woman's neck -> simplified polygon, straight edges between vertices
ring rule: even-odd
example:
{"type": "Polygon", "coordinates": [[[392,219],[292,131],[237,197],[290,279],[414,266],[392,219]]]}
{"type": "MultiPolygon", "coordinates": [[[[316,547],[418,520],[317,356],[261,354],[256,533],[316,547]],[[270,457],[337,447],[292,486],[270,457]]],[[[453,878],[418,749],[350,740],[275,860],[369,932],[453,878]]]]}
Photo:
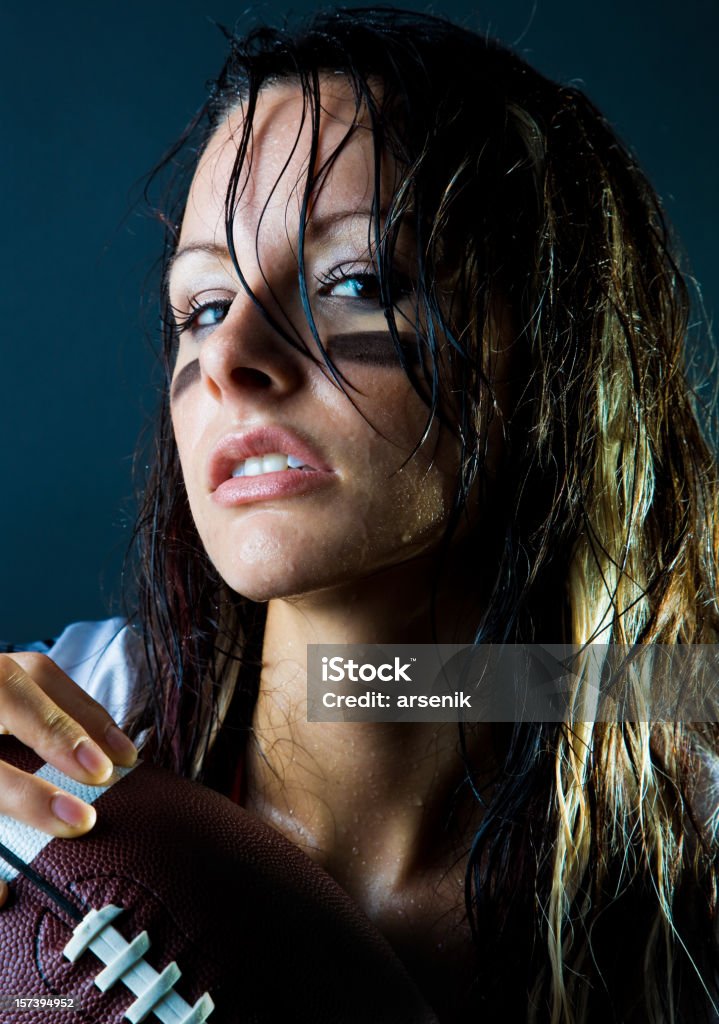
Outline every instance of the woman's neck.
{"type": "MultiPolygon", "coordinates": [[[[458,746],[459,735],[456,724],[406,723],[308,723],[306,649],[310,643],[352,643],[471,642],[470,623],[462,635],[460,575],[453,576],[453,587],[439,587],[436,605],[440,612],[434,623],[427,585],[427,565],[413,565],[336,591],[269,603],[260,690],[253,722],[254,740],[248,755],[247,805],[298,844],[366,905],[402,888],[410,878],[456,854],[457,830],[447,831],[448,813],[455,803],[459,821],[476,807],[464,784],[465,770],[458,746]]],[[[469,728],[471,756],[477,767],[492,771],[491,738],[486,725],[469,728]]]]}

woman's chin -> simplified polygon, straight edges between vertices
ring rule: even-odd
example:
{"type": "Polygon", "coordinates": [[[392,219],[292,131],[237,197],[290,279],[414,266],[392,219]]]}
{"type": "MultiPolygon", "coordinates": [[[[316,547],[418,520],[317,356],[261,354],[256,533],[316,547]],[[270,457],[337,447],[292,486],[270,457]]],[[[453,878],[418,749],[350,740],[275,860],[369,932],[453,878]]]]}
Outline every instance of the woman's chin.
{"type": "Polygon", "coordinates": [[[236,593],[254,602],[265,603],[277,599],[297,599],[332,586],[340,581],[321,571],[320,567],[313,569],[303,566],[301,571],[291,572],[286,564],[269,562],[264,565],[222,567],[215,562],[215,566],[227,585],[236,593]]]}
{"type": "Polygon", "coordinates": [[[264,603],[276,599],[319,599],[322,605],[328,597],[337,602],[354,604],[369,582],[374,589],[378,584],[384,593],[388,587],[401,590],[417,585],[417,573],[428,575],[427,555],[432,556],[438,538],[419,538],[413,543],[403,543],[397,538],[374,538],[374,545],[350,545],[345,537],[324,537],[321,544],[314,538],[298,540],[278,532],[274,534],[265,531],[254,533],[231,545],[223,544],[221,549],[207,545],[215,569],[234,592],[255,602],[264,603]]]}
{"type": "Polygon", "coordinates": [[[243,537],[240,542],[220,547],[207,544],[208,552],[216,569],[228,586],[238,594],[256,602],[266,602],[273,599],[287,596],[294,591],[304,578],[312,575],[307,566],[298,564],[285,540],[281,537],[266,533],[254,533],[248,537],[243,537]]]}

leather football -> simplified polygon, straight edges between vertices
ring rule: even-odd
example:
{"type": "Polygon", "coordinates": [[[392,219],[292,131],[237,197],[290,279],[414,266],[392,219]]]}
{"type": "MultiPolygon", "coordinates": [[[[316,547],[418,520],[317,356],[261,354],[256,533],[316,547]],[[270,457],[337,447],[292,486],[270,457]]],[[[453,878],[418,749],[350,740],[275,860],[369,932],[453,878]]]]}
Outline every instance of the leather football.
{"type": "Polygon", "coordinates": [[[158,768],[140,763],[130,771],[118,770],[107,787],[79,787],[12,738],[0,738],[0,757],[26,771],[37,772],[86,798],[92,788],[98,821],[89,835],[74,839],[56,839],[0,816],[0,876],[9,880],[10,898],[0,913],[0,1021],[21,1024],[119,1024],[122,1020],[195,1024],[267,1024],[278,1021],[349,1024],[436,1024],[436,1020],[394,952],[349,896],[292,843],[220,794],[158,768]]]}

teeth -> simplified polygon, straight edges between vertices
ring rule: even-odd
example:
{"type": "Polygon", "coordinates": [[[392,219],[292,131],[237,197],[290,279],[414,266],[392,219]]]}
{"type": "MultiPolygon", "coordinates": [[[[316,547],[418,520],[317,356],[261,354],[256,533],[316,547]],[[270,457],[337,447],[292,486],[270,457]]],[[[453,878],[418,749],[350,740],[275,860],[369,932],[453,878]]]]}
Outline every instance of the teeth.
{"type": "Polygon", "coordinates": [[[244,472],[247,477],[262,475],[263,471],[263,465],[264,459],[261,457],[251,457],[246,460],[244,466],[244,472]]]}
{"type": "Polygon", "coordinates": [[[232,477],[254,476],[287,470],[288,468],[295,469],[305,468],[305,464],[300,459],[281,453],[269,453],[263,456],[251,457],[238,464],[232,471],[232,477]]]}

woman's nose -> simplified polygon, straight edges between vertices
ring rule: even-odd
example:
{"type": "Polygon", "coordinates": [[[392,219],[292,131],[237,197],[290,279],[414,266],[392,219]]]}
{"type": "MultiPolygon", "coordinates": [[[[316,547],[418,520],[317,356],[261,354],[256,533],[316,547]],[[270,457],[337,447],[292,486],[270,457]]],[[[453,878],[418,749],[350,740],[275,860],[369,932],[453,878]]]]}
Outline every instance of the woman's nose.
{"type": "Polygon", "coordinates": [[[224,319],[200,342],[198,357],[202,382],[217,399],[231,400],[239,395],[264,392],[269,397],[291,393],[301,385],[306,368],[307,357],[282,335],[256,300],[243,292],[235,297],[224,319]]]}

